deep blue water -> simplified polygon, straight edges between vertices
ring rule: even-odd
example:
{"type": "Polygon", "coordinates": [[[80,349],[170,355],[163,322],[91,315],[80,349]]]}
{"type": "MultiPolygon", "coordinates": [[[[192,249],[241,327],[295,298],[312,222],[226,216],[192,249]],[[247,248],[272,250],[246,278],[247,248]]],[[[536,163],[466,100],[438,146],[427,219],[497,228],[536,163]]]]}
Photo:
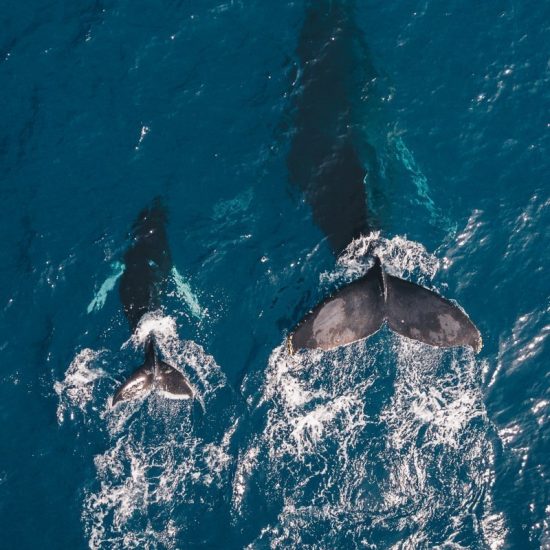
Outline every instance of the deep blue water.
{"type": "Polygon", "coordinates": [[[296,47],[305,12],[304,2],[217,1],[6,1],[0,11],[0,160],[2,169],[1,332],[0,547],[14,548],[550,548],[549,377],[548,360],[549,306],[549,75],[550,9],[546,2],[359,2],[354,16],[377,74],[374,93],[364,100],[358,121],[382,161],[384,197],[375,215],[381,232],[370,239],[389,270],[458,300],[481,330],[485,346],[477,357],[467,350],[436,350],[382,331],[367,341],[333,352],[288,356],[283,339],[304,312],[334,288],[363,272],[365,239],[354,242],[336,263],[305,202],[289,184],[286,161],[290,145],[289,106],[296,81],[296,47]],[[131,340],[114,281],[137,213],[161,194],[169,212],[168,234],[177,275],[169,283],[163,309],[131,340]],[[149,328],[156,332],[165,355],[184,368],[198,392],[194,404],[153,397],[111,410],[108,400],[119,383],[141,360],[139,344],[149,328]]]}

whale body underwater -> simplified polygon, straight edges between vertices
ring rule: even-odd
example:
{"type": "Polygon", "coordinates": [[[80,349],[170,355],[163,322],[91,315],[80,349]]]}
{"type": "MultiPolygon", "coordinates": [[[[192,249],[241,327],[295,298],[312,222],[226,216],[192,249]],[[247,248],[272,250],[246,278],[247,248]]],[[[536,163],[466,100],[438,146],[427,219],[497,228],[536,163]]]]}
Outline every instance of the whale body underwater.
{"type": "MultiPolygon", "coordinates": [[[[368,82],[375,78],[376,74],[369,60],[359,31],[354,21],[354,2],[346,0],[315,0],[308,3],[297,50],[299,76],[297,90],[294,94],[293,117],[294,133],[287,161],[290,180],[303,194],[312,211],[313,220],[325,235],[333,253],[337,256],[354,240],[371,232],[368,216],[366,185],[373,185],[377,180],[379,166],[375,149],[360,138],[361,130],[355,119],[353,96],[368,89],[368,82]]],[[[291,352],[302,348],[327,350],[358,341],[376,332],[386,323],[394,332],[436,347],[470,346],[476,353],[483,347],[480,332],[461,308],[430,290],[386,273],[379,259],[375,257],[373,266],[364,276],[339,290],[308,313],[289,336],[288,345],[291,352]]]]}
{"type": "MultiPolygon", "coordinates": [[[[158,310],[161,305],[161,298],[172,267],[172,263],[166,230],[167,216],[160,199],[156,197],[151,205],[140,213],[134,224],[131,235],[131,242],[124,256],[124,268],[119,285],[119,294],[131,331],[134,332],[145,314],[158,310]]],[[[112,404],[142,396],[153,390],[168,398],[175,399],[187,399],[193,397],[193,392],[186,378],[179,370],[160,359],[154,335],[150,334],[147,338],[144,348],[144,363],[119,387],[114,396],[112,404]]]]}

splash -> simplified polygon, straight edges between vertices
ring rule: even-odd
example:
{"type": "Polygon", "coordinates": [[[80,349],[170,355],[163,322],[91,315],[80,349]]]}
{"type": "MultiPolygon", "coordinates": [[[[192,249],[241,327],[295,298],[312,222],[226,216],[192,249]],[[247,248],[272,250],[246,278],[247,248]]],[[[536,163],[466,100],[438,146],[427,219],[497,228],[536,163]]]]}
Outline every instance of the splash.
{"type": "Polygon", "coordinates": [[[57,417],[59,425],[63,423],[68,412],[70,420],[74,420],[76,412],[85,413],[88,405],[93,399],[96,382],[100,379],[108,376],[106,372],[100,367],[97,364],[105,352],[85,348],[78,353],[71,363],[66,372],[63,380],[55,382],[54,388],[59,400],[57,410],[57,417]]]}
{"type": "Polygon", "coordinates": [[[122,346],[123,349],[130,346],[136,349],[141,349],[147,342],[149,335],[154,335],[158,345],[166,347],[167,346],[174,347],[179,341],[176,320],[169,316],[164,315],[160,309],[156,311],[149,312],[142,316],[134,332],[126,342],[122,346]]]}
{"type": "Polygon", "coordinates": [[[195,391],[195,396],[199,401],[204,409],[207,405],[208,400],[220,389],[226,385],[226,377],[212,356],[208,355],[200,345],[190,340],[181,341],[178,336],[176,320],[170,316],[166,316],[159,310],[143,316],[131,337],[123,344],[123,348],[131,347],[137,350],[141,350],[147,341],[149,335],[154,334],[156,344],[164,360],[184,372],[191,382],[195,391]]]}
{"type": "Polygon", "coordinates": [[[337,260],[336,270],[330,272],[326,272],[321,275],[321,283],[347,282],[359,276],[364,275],[371,266],[374,256],[379,257],[385,270],[391,274],[402,278],[416,273],[418,282],[422,284],[432,279],[440,269],[441,263],[435,255],[428,252],[422,244],[407,239],[401,236],[396,236],[390,239],[381,237],[380,232],[373,232],[366,236],[359,237],[350,243],[337,260]]]}
{"type": "Polygon", "coordinates": [[[111,273],[103,283],[98,291],[90,303],[87,308],[87,313],[89,314],[93,311],[98,311],[104,306],[109,292],[113,290],[117,281],[123,273],[125,268],[124,264],[118,261],[111,264],[111,273]]]}

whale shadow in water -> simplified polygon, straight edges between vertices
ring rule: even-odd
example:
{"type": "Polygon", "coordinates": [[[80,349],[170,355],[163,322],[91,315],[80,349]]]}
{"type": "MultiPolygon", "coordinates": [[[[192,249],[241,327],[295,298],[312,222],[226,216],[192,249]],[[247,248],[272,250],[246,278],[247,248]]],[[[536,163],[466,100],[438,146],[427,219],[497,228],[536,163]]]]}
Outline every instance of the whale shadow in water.
{"type": "MultiPolygon", "coordinates": [[[[354,100],[359,91],[369,93],[368,85],[377,75],[368,59],[361,35],[354,21],[354,2],[347,0],[317,0],[308,2],[297,51],[300,66],[298,91],[293,96],[294,131],[287,161],[290,182],[301,191],[311,208],[314,222],[322,230],[333,253],[337,256],[355,239],[374,230],[369,220],[366,187],[378,184],[378,164],[375,148],[362,140],[354,100]]],[[[426,288],[386,274],[379,260],[375,257],[375,264],[364,277],[342,288],[308,314],[291,334],[288,341],[290,352],[302,348],[327,350],[362,339],[374,333],[386,322],[392,330],[404,336],[438,347],[468,346],[479,352],[482,344],[480,333],[461,308],[426,288]]]]}

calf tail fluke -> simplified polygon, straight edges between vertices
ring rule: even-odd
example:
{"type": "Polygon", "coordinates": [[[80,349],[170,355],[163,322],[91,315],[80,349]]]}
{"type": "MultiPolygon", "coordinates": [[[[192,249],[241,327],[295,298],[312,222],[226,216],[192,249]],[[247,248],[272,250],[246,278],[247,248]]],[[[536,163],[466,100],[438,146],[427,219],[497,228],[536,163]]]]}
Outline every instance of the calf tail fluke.
{"type": "Polygon", "coordinates": [[[137,369],[119,388],[113,397],[112,405],[115,405],[119,402],[139,398],[147,394],[153,386],[153,369],[146,362],[137,369]]]}
{"type": "Polygon", "coordinates": [[[479,331],[465,313],[456,305],[432,291],[411,282],[386,274],[381,267],[380,260],[376,257],[375,264],[365,276],[344,287],[319,305],[302,320],[289,338],[289,347],[291,351],[303,348],[328,350],[363,339],[378,331],[385,320],[390,328],[401,335],[438,347],[470,346],[477,354],[483,345],[479,331]]]}
{"type": "Polygon", "coordinates": [[[114,396],[112,402],[113,406],[119,402],[143,397],[152,391],[157,391],[166,398],[173,399],[188,399],[193,397],[193,391],[186,378],[179,370],[160,360],[153,337],[149,337],[145,347],[145,362],[119,387],[114,396]]]}

